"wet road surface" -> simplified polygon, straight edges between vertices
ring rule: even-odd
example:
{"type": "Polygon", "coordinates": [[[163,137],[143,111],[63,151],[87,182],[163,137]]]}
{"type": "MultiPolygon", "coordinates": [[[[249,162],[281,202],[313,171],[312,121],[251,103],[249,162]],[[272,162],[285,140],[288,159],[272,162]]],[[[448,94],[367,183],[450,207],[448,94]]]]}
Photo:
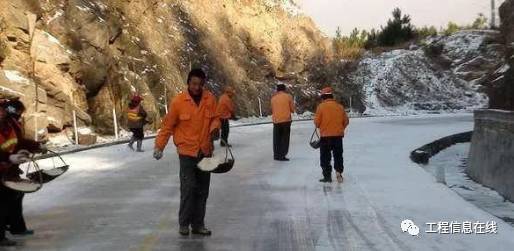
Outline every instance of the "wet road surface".
{"type": "Polygon", "coordinates": [[[211,237],[180,237],[177,232],[177,216],[179,201],[178,159],[173,146],[168,147],[162,160],[157,162],[151,158],[153,141],[145,142],[145,153],[129,153],[125,145],[88,151],[66,156],[72,167],[69,172],[43,188],[40,192],[28,195],[25,201],[27,223],[36,230],[36,236],[17,239],[22,247],[7,250],[274,250],[483,250],[489,248],[508,250],[514,246],[514,231],[512,227],[465,201],[448,188],[436,183],[432,176],[407,158],[411,150],[440,137],[472,129],[472,115],[441,115],[430,117],[352,119],[345,140],[345,180],[343,184],[322,184],[317,181],[321,176],[319,165],[319,152],[310,148],[308,143],[313,127],[312,122],[293,123],[290,154],[291,162],[276,162],[272,160],[272,125],[232,129],[230,138],[236,158],[236,166],[230,173],[212,176],[206,219],[206,225],[214,231],[211,237]],[[445,235],[425,233],[425,223],[443,220],[498,221],[498,234],[482,235],[445,235]],[[411,236],[401,231],[400,222],[408,217],[421,228],[420,236],[411,236]]]}

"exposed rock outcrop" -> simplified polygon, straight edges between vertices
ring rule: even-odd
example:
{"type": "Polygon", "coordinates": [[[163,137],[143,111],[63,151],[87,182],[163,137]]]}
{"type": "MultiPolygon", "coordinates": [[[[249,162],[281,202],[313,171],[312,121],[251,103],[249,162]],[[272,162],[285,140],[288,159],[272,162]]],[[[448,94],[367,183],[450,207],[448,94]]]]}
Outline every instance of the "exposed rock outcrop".
{"type": "MultiPolygon", "coordinates": [[[[289,83],[298,99],[307,98],[315,87],[309,85],[305,79],[311,60],[327,61],[331,55],[330,41],[324,37],[309,18],[288,12],[276,1],[255,1],[159,0],[153,1],[131,0],[66,0],[45,1],[23,0],[0,0],[0,4],[5,7],[0,10],[0,76],[5,94],[22,96],[30,108],[26,118],[31,117],[33,113],[40,115],[42,121],[37,123],[37,127],[56,132],[72,122],[71,114],[73,110],[78,112],[81,124],[95,126],[96,131],[102,133],[113,133],[112,108],[117,110],[117,119],[123,127],[125,120],[124,110],[130,96],[137,91],[145,98],[144,105],[151,119],[158,122],[164,111],[165,103],[184,88],[185,77],[191,67],[204,67],[210,77],[209,88],[219,93],[224,84],[233,84],[236,88],[240,115],[258,114],[258,97],[262,97],[265,112],[269,110],[267,106],[275,81],[281,80],[289,83]],[[37,110],[35,101],[37,96],[38,101],[37,110]]],[[[160,123],[152,123],[155,128],[160,123]]]]}
{"type": "Polygon", "coordinates": [[[514,58],[513,54],[514,50],[514,0],[506,0],[500,8],[500,15],[502,23],[501,29],[507,51],[505,54],[505,63],[494,72],[489,78],[488,92],[490,99],[490,108],[509,110],[514,110],[514,58]]]}

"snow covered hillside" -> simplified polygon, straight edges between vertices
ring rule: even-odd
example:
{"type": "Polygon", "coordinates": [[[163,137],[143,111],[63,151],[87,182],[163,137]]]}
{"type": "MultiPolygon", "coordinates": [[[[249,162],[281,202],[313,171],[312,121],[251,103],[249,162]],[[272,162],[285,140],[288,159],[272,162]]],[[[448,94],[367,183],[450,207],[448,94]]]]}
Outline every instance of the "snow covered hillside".
{"type": "Polygon", "coordinates": [[[482,107],[487,104],[487,96],[480,91],[480,86],[486,80],[487,76],[503,62],[503,46],[497,43],[500,33],[493,31],[462,31],[449,36],[440,36],[427,39],[422,46],[411,46],[410,50],[403,49],[387,52],[377,55],[367,55],[360,62],[355,71],[350,74],[349,79],[364,89],[366,109],[364,113],[376,115],[397,114],[411,114],[427,112],[470,109],[482,107]]]}

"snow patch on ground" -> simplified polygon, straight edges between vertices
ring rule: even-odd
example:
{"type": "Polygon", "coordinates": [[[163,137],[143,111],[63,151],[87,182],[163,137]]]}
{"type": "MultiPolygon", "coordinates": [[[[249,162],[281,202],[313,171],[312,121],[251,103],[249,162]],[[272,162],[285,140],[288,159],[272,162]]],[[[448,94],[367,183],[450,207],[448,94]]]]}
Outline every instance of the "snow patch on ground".
{"type": "Polygon", "coordinates": [[[78,128],[77,130],[79,134],[89,134],[93,133],[93,130],[90,128],[85,127],[83,128],[78,128]]]}
{"type": "Polygon", "coordinates": [[[49,137],[49,141],[47,142],[47,146],[51,149],[57,150],[58,149],[64,148],[70,146],[72,146],[74,143],[70,137],[69,137],[64,133],[60,133],[56,134],[51,134],[49,137]]]}
{"type": "MultiPolygon", "coordinates": [[[[68,151],[78,149],[83,149],[91,146],[75,145],[73,138],[74,133],[72,128],[67,128],[69,129],[62,131],[64,132],[49,134],[47,146],[51,149],[58,152],[64,151],[68,151]]],[[[115,137],[115,135],[100,135],[96,134],[92,128],[79,128],[78,131],[79,134],[93,134],[97,136],[97,141],[95,145],[126,141],[132,137],[132,132],[122,129],[118,133],[118,138],[115,137]]],[[[156,135],[155,132],[148,130],[144,132],[145,137],[156,135]]]]}
{"type": "Polygon", "coordinates": [[[514,226],[514,203],[508,201],[496,191],[473,181],[465,172],[470,145],[470,143],[463,143],[448,148],[431,158],[429,164],[423,168],[435,176],[438,168],[442,168],[444,170],[446,183],[450,188],[462,197],[478,207],[504,220],[514,226]]]}
{"type": "MultiPolygon", "coordinates": [[[[247,124],[266,123],[271,123],[272,121],[272,117],[270,116],[256,117],[258,116],[250,116],[252,117],[240,118],[239,120],[230,122],[231,125],[242,125],[247,124]]],[[[311,112],[305,112],[301,114],[296,114],[296,113],[292,115],[293,120],[299,120],[312,119],[315,115],[311,112]]]]}

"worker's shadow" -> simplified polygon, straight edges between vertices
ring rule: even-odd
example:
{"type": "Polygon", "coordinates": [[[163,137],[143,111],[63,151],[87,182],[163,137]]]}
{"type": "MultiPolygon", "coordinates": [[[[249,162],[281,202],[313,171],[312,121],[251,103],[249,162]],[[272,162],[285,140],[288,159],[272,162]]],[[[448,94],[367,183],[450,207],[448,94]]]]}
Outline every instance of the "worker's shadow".
{"type": "Polygon", "coordinates": [[[334,186],[331,184],[333,183],[329,183],[323,186],[323,192],[325,196],[331,196],[329,195],[333,193],[338,194],[342,194],[343,192],[342,186],[339,183],[335,185],[335,189],[334,186]]]}
{"type": "Polygon", "coordinates": [[[328,185],[324,185],[323,188],[324,195],[327,196],[333,191],[333,187],[329,184],[328,185]]]}
{"type": "Polygon", "coordinates": [[[203,236],[194,236],[194,235],[189,238],[186,238],[182,239],[179,243],[179,250],[184,251],[203,251],[208,249],[205,247],[204,238],[206,242],[207,240],[208,242],[209,237],[203,236]]]}

